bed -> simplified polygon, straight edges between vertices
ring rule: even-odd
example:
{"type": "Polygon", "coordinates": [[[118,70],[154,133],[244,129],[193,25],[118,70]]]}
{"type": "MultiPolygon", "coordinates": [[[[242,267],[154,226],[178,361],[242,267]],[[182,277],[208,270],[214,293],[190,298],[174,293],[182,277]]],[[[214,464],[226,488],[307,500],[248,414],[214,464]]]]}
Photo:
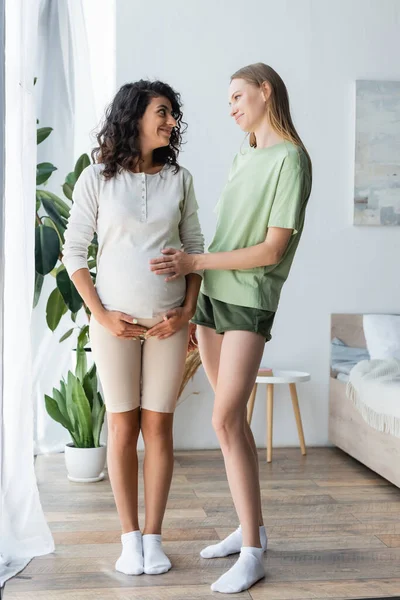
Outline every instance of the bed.
{"type": "MultiPolygon", "coordinates": [[[[346,393],[348,377],[344,374],[340,374],[333,368],[331,361],[329,406],[329,441],[395,485],[400,487],[400,438],[389,433],[380,431],[370,426],[357,409],[346,393]]],[[[339,340],[349,347],[366,350],[366,342],[363,327],[363,315],[335,314],[331,316],[331,342],[339,340]]]]}

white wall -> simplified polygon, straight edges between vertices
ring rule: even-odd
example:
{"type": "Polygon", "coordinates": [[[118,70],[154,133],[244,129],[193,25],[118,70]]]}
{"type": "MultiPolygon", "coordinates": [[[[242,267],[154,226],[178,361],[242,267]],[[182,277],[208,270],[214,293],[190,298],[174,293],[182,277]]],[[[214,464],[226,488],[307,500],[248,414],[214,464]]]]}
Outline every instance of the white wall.
{"type": "MultiPolygon", "coordinates": [[[[231,159],[240,146],[243,136],[228,116],[227,91],[230,74],[244,65],[258,61],[267,62],[279,72],[287,84],[295,123],[312,157],[314,166],[314,185],[304,235],[289,279],[284,289],[271,343],[266,346],[264,363],[272,366],[310,371],[313,381],[299,387],[306,442],[310,445],[327,444],[330,313],[335,312],[400,312],[399,266],[400,228],[355,228],[352,224],[352,204],[354,159],[355,79],[400,80],[400,3],[396,0],[280,0],[229,0],[176,1],[172,3],[117,0],[117,85],[144,77],[159,78],[167,81],[182,93],[189,130],[181,162],[193,172],[199,202],[201,222],[208,242],[213,234],[215,222],[213,208],[226,178],[231,159]]],[[[218,444],[211,428],[212,395],[202,373],[198,375],[194,388],[202,392],[186,400],[176,413],[175,439],[177,447],[212,447],[218,444]]],[[[276,445],[297,445],[297,436],[289,398],[286,392],[276,394],[274,441],[276,445]]],[[[265,395],[263,390],[258,393],[253,421],[256,440],[261,447],[265,438],[265,395]]]]}
{"type": "Polygon", "coordinates": [[[86,30],[90,60],[91,75],[94,92],[94,97],[96,117],[96,126],[102,120],[105,108],[111,101],[115,92],[115,17],[116,11],[115,0],[82,0],[82,3],[86,26],[86,30]]]}

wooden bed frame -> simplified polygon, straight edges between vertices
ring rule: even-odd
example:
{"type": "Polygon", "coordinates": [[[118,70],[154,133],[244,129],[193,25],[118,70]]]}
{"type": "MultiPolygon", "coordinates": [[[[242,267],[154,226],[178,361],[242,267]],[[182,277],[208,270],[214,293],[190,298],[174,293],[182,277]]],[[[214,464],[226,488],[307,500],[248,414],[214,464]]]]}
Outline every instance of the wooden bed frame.
{"type": "MultiPolygon", "coordinates": [[[[390,434],[378,431],[371,427],[363,418],[346,395],[346,383],[337,380],[331,371],[330,384],[329,411],[329,440],[335,445],[395,485],[400,487],[400,439],[390,434]]],[[[362,315],[351,314],[333,314],[331,318],[331,339],[337,337],[350,346],[357,347],[366,347],[365,337],[363,332],[362,315]]]]}

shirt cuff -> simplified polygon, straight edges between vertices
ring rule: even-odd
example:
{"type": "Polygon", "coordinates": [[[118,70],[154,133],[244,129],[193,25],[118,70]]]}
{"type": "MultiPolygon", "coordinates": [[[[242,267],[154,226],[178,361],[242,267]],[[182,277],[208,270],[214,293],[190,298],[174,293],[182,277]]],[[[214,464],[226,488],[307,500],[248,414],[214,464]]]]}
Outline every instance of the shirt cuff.
{"type": "Polygon", "coordinates": [[[83,268],[89,269],[88,268],[88,261],[79,257],[72,257],[65,260],[65,257],[63,257],[63,263],[70,278],[72,278],[73,274],[77,271],[83,268]]]}

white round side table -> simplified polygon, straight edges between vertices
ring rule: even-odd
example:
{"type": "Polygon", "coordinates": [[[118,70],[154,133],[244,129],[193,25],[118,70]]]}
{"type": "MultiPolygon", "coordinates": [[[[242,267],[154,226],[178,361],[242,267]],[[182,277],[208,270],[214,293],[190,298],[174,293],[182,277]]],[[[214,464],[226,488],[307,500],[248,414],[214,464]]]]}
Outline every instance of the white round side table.
{"type": "Polygon", "coordinates": [[[295,371],[274,370],[272,375],[265,374],[265,369],[261,369],[258,375],[247,405],[247,419],[250,426],[251,423],[258,384],[266,384],[267,390],[267,462],[272,462],[273,421],[274,386],[280,384],[285,384],[289,385],[290,392],[298,433],[302,456],[306,454],[306,449],[296,386],[295,384],[308,381],[311,379],[310,373],[295,371]]]}

